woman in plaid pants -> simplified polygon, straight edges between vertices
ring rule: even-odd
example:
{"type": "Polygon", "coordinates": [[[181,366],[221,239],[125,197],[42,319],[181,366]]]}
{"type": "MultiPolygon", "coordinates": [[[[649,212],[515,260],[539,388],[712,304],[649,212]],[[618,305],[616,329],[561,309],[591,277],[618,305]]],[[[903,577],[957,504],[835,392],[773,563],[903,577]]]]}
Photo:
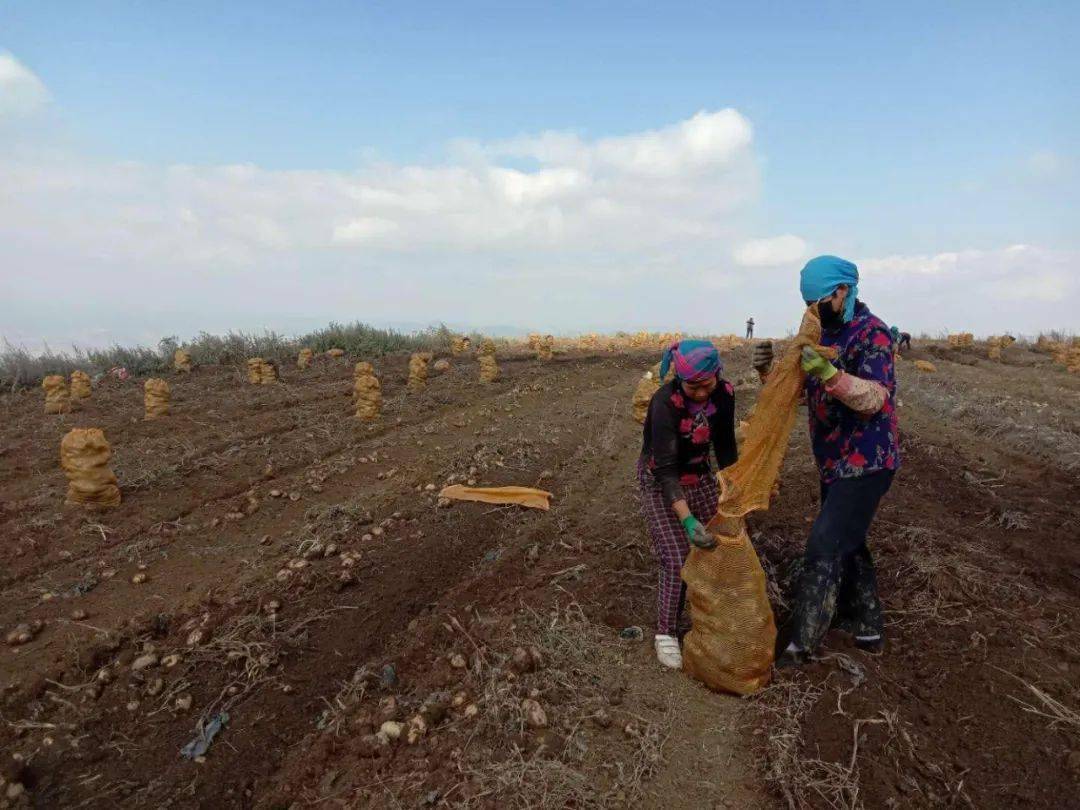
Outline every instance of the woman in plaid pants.
{"type": "Polygon", "coordinates": [[[648,525],[653,551],[660,564],[657,630],[654,643],[658,659],[665,667],[682,668],[682,658],[677,635],[686,591],[680,575],[691,543],[704,549],[716,546],[705,527],[717,509],[718,489],[708,454],[712,445],[720,470],[737,460],[733,387],[722,379],[723,366],[716,348],[708,341],[683,340],[665,350],[659,376],[664,380],[672,367],[676,378],[660,387],[651,400],[643,432],[643,445],[637,468],[642,511],[648,525]]]}

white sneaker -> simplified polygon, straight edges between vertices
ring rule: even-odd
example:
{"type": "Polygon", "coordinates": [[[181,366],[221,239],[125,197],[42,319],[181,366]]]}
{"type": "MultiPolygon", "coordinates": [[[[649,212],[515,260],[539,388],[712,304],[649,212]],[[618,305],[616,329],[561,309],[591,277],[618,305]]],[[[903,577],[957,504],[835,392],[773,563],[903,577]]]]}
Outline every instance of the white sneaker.
{"type": "Polygon", "coordinates": [[[654,644],[658,660],[663,666],[674,669],[682,669],[683,664],[681,652],[678,641],[675,637],[668,635],[659,635],[655,635],[654,644]]]}

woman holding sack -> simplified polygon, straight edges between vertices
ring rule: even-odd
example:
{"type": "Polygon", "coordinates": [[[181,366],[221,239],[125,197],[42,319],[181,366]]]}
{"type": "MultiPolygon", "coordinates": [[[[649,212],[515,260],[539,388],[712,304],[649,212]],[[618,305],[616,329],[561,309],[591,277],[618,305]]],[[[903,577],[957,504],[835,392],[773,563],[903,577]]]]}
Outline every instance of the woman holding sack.
{"type": "MultiPolygon", "coordinates": [[[[781,667],[805,664],[832,626],[852,634],[856,647],[876,654],[884,648],[882,608],[878,596],[874,564],[867,543],[867,534],[882,497],[887,493],[900,463],[895,392],[894,342],[888,326],[857,299],[859,275],[855,264],[834,256],[820,256],[807,263],[800,276],[801,295],[807,305],[816,307],[822,324],[822,346],[835,348],[839,356],[832,362],[808,346],[803,349],[801,366],[807,374],[805,388],[813,453],[820,473],[821,508],[810,532],[792,602],[792,614],[779,636],[776,665],[781,667]]],[[[772,363],[772,344],[764,343],[755,348],[754,365],[762,372],[772,363]]]]}
{"type": "Polygon", "coordinates": [[[722,379],[723,365],[716,347],[708,341],[685,340],[674,343],[663,354],[659,379],[665,379],[669,370],[674,367],[675,379],[661,386],[651,398],[643,432],[643,444],[637,471],[642,511],[648,526],[653,552],[660,563],[657,630],[654,643],[658,660],[666,667],[682,669],[682,656],[677,635],[686,593],[680,574],[691,544],[707,549],[717,545],[704,527],[716,513],[718,498],[717,481],[710,462],[710,445],[715,453],[719,470],[737,460],[733,385],[722,379]]]}

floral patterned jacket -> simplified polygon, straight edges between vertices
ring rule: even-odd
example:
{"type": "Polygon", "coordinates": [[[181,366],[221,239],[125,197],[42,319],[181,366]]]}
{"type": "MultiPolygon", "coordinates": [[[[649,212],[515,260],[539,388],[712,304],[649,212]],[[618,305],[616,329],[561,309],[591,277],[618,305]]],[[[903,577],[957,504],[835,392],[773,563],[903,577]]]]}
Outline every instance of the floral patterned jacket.
{"type": "Polygon", "coordinates": [[[839,329],[823,331],[822,345],[835,347],[840,354],[833,364],[843,372],[825,386],[812,376],[807,376],[806,391],[812,447],[823,481],[828,484],[838,479],[856,477],[883,470],[896,470],[900,467],[893,339],[888,326],[858,301],[851,321],[839,329]],[[871,411],[857,410],[844,402],[838,394],[852,384],[864,382],[873,384],[863,388],[883,390],[871,411]]]}
{"type": "Polygon", "coordinates": [[[696,486],[703,476],[711,474],[709,454],[711,444],[715,452],[720,470],[737,460],[737,446],[735,436],[735,404],[734,389],[729,382],[721,379],[710,398],[696,413],[691,413],[689,401],[683,394],[678,379],[662,385],[652,397],[643,430],[642,460],[645,467],[655,478],[669,504],[684,497],[683,486],[696,486]]]}

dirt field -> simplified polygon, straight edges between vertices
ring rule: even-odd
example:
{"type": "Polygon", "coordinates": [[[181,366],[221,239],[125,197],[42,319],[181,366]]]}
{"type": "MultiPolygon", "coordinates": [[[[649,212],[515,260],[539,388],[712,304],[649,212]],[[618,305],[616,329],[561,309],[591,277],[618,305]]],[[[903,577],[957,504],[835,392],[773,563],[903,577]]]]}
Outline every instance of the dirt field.
{"type": "MultiPolygon", "coordinates": [[[[774,807],[1071,807],[1080,786],[1080,380],[1019,346],[1006,349],[1004,365],[930,346],[913,354],[938,363],[938,375],[923,375],[900,363],[904,465],[871,533],[889,625],[889,649],[871,658],[831,635],[822,659],[746,701],[717,695],[655,665],[651,650],[655,572],[635,498],[633,472],[641,428],[629,418],[630,397],[652,354],[565,355],[546,365],[525,357],[502,358],[503,380],[481,387],[473,360],[457,360],[420,395],[405,394],[406,357],[376,362],[385,397],[383,418],[370,428],[351,419],[351,359],[321,359],[308,371],[285,368],[279,386],[248,386],[241,369],[207,368],[173,378],[173,415],[143,422],[141,381],[104,382],[78,413],[46,417],[38,390],[0,398],[0,628],[41,620],[32,642],[0,647],[1,775],[12,807],[774,807]],[[73,426],[101,426],[112,444],[124,500],[120,508],[96,515],[61,507],[66,483],[58,465],[59,439],[73,426]],[[556,494],[549,513],[474,504],[435,505],[439,487],[468,481],[539,486],[556,494]],[[198,724],[226,713],[229,719],[202,758],[181,757],[198,724]],[[386,719],[406,723],[401,739],[387,744],[374,735],[386,719]],[[521,705],[534,700],[545,716],[528,723],[521,705]],[[644,629],[644,641],[619,635],[633,625],[644,629]]],[[[787,563],[799,553],[815,509],[817,482],[800,422],[774,507],[750,526],[782,617],[787,563]]],[[[728,354],[729,378],[749,377],[749,351],[728,354]]],[[[755,388],[738,387],[740,413],[752,404],[755,388]]]]}

